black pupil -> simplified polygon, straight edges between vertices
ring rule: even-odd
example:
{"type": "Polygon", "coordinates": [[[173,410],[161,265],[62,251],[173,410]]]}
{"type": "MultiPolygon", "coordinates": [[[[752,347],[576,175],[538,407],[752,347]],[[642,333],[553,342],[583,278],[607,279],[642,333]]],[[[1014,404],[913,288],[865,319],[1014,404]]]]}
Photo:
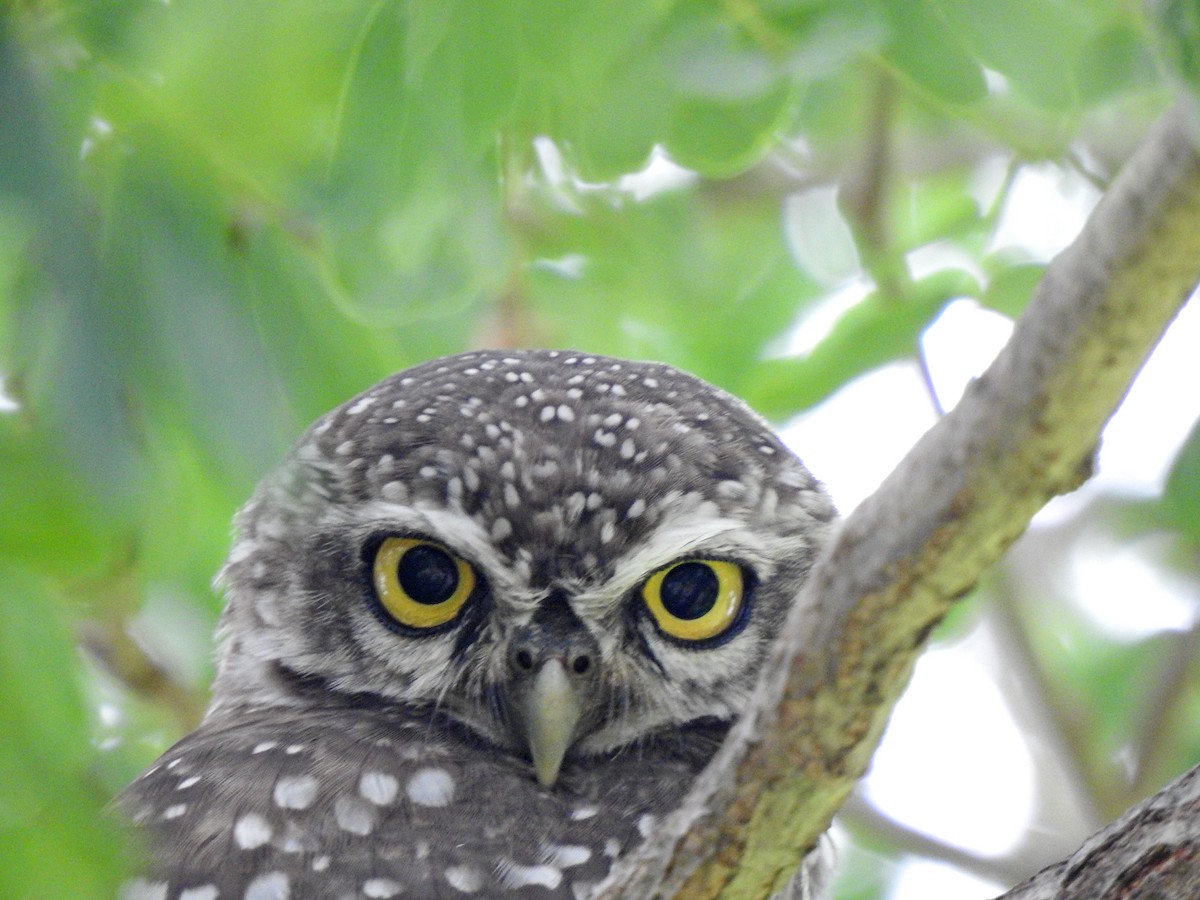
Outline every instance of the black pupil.
{"type": "Polygon", "coordinates": [[[719,591],[718,579],[711,567],[702,563],[691,562],[678,565],[665,576],[660,586],[660,598],[665,609],[676,618],[687,620],[700,618],[712,609],[717,599],[719,591]]]}
{"type": "Polygon", "coordinates": [[[452,597],[458,585],[458,571],[454,561],[446,552],[434,546],[420,545],[406,551],[398,563],[398,580],[405,593],[415,602],[427,605],[434,605],[444,602],[452,597]]]}

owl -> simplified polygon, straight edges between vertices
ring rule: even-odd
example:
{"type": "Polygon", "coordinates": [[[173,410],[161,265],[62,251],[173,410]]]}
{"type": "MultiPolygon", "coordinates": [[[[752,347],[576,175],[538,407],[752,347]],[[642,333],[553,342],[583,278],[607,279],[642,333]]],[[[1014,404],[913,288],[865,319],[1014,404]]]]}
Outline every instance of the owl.
{"type": "Polygon", "coordinates": [[[217,582],[226,594],[212,702],[199,728],[174,745],[117,798],[147,855],[142,876],[124,886],[126,900],[282,900],[288,898],[582,897],[675,808],[747,703],[764,657],[836,516],[825,490],[761,420],[737,399],[672,367],[554,350],[478,352],[432,361],[392,376],[319,419],[237,515],[235,543],[217,582]]]}

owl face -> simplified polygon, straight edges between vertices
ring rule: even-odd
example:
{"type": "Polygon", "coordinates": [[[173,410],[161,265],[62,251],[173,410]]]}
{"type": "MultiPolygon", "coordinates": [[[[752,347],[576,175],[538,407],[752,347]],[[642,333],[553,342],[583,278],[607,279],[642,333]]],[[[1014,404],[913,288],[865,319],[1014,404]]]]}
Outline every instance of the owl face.
{"type": "Polygon", "coordinates": [[[270,706],[295,707],[331,702],[395,707],[461,726],[488,744],[529,761],[542,785],[553,785],[563,765],[617,751],[667,730],[733,720],[746,702],[765,653],[834,517],[832,506],[820,486],[756,415],[730,396],[669,367],[555,351],[473,353],[425,364],[387,379],[319,420],[238,517],[239,534],[221,579],[229,596],[212,717],[270,706]]]}

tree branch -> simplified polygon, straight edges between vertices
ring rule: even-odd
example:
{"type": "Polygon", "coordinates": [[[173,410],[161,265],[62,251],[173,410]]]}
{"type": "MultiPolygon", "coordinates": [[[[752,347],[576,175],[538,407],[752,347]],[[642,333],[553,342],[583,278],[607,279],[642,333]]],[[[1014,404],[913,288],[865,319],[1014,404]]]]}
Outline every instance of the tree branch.
{"type": "Polygon", "coordinates": [[[1101,428],[1126,393],[1129,383],[1200,277],[1200,169],[1191,110],[1180,106],[1158,122],[1093,213],[1079,238],[1051,264],[1006,348],[953,411],[928,432],[878,491],[851,516],[816,565],[766,666],[754,701],[681,807],[598,888],[596,896],[762,897],[782,888],[864,771],[930,630],[1020,533],[1048,498],[1075,489],[1088,475],[1101,428]]]}
{"type": "Polygon", "coordinates": [[[1200,769],[1196,767],[1092,837],[1067,860],[1046,869],[996,900],[1132,900],[1136,898],[1190,898],[1200,895],[1200,769]]]}

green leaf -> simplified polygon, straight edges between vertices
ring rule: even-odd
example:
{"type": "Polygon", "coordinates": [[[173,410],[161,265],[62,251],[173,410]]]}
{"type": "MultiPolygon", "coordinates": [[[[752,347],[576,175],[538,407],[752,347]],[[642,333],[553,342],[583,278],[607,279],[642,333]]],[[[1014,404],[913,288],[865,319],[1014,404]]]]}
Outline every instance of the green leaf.
{"type": "Polygon", "coordinates": [[[0,894],[7,897],[112,897],[124,867],[122,842],[103,810],[107,797],[89,771],[92,750],[88,740],[89,720],[78,685],[79,667],[72,637],[38,581],[20,570],[0,565],[0,768],[5,772],[5,789],[0,794],[0,894]]]}
{"type": "Polygon", "coordinates": [[[1083,47],[1080,57],[1077,77],[1083,101],[1091,103],[1118,96],[1126,91],[1152,88],[1158,79],[1156,62],[1147,42],[1143,29],[1123,23],[1102,30],[1083,47]]]}
{"type": "MultiPolygon", "coordinates": [[[[1042,264],[1014,264],[1008,263],[1003,265],[989,278],[986,290],[980,299],[983,306],[1015,319],[1024,309],[1045,272],[1046,266],[1042,264]]],[[[984,263],[988,269],[996,268],[996,259],[984,263]]]]}
{"type": "Polygon", "coordinates": [[[890,361],[913,355],[921,332],[953,298],[975,295],[978,289],[970,275],[956,270],[945,270],[934,274],[915,284],[903,301],[873,293],[840,317],[828,336],[804,357],[772,360],[761,363],[743,391],[744,399],[769,418],[780,419],[812,406],[858,375],[890,361]]]}
{"type": "Polygon", "coordinates": [[[1195,542],[1200,542],[1200,420],[1193,428],[1174,460],[1158,505],[1160,520],[1195,542]]]}
{"type": "Polygon", "coordinates": [[[1200,90],[1200,6],[1192,0],[1166,0],[1150,7],[1155,14],[1159,42],[1167,61],[1194,93],[1200,90]]]}
{"type": "Polygon", "coordinates": [[[665,140],[667,152],[679,164],[713,177],[730,176],[749,167],[765,153],[788,112],[790,92],[785,86],[753,102],[727,103],[699,100],[681,103],[674,111],[673,123],[665,140]]]}
{"type": "Polygon", "coordinates": [[[895,0],[884,5],[889,14],[892,38],[883,51],[884,58],[919,86],[944,102],[958,105],[974,103],[986,96],[987,90],[982,71],[974,56],[964,48],[960,33],[945,21],[933,5],[922,0],[895,0]]]}
{"type": "Polygon", "coordinates": [[[969,0],[931,0],[931,5],[980,62],[1006,77],[1014,89],[1036,104],[1054,110],[1071,110],[1080,100],[1076,76],[1083,44],[1093,20],[1085,8],[1069,2],[1047,2],[1043,0],[1006,0],[1002,2],[980,3],[969,0]]]}

